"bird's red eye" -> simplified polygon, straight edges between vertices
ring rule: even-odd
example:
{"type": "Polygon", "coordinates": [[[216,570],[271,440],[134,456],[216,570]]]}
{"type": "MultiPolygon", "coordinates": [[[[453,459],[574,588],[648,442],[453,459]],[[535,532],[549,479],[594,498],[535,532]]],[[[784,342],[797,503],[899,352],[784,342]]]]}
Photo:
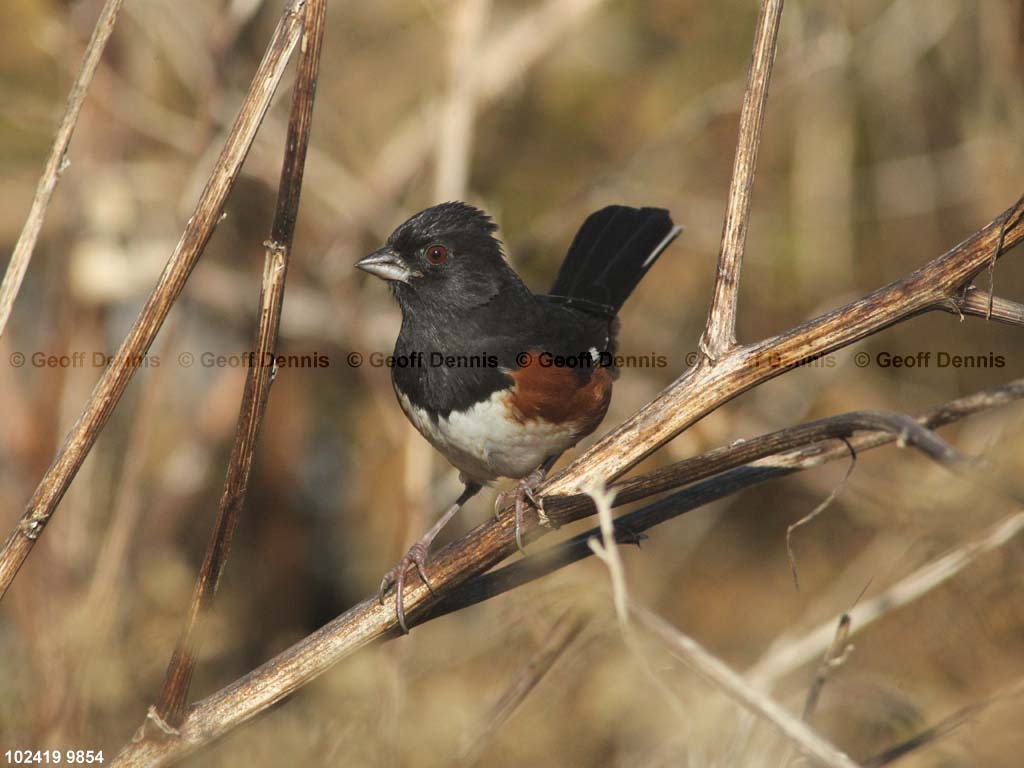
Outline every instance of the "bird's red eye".
{"type": "Polygon", "coordinates": [[[442,264],[448,259],[448,252],[445,246],[438,244],[428,246],[425,252],[426,258],[431,264],[438,265],[442,264]]]}

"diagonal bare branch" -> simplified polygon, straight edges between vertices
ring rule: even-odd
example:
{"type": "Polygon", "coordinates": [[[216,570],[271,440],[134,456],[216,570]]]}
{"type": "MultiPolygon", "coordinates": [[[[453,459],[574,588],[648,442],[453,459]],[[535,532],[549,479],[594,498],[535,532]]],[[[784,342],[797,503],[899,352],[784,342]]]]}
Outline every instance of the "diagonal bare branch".
{"type": "Polygon", "coordinates": [[[508,720],[528,695],[547,674],[570,646],[589,621],[589,615],[570,609],[561,615],[551,628],[543,643],[531,656],[527,662],[514,676],[509,685],[492,707],[479,730],[461,750],[456,763],[465,766],[477,764],[480,757],[497,732],[508,720]]]}
{"type": "Polygon", "coordinates": [[[763,0],[755,29],[753,53],[740,116],[739,133],[724,223],[716,278],[709,315],[699,346],[706,362],[715,363],[736,344],[736,321],[741,268],[750,214],[751,200],[766,105],[784,0],[763,0]]]}
{"type": "Polygon", "coordinates": [[[99,16],[86,49],[81,66],[70,91],[63,116],[42,175],[40,179],[27,217],[0,285],[0,336],[2,336],[34,251],[51,198],[63,172],[68,164],[67,151],[90,84],[115,25],[117,16],[123,4],[123,0],[107,0],[99,16]]]}
{"type": "Polygon", "coordinates": [[[752,685],[736,672],[693,640],[652,612],[634,602],[630,606],[630,616],[639,624],[656,636],[671,650],[703,676],[725,692],[740,705],[771,723],[799,750],[824,765],[834,768],[857,768],[857,764],[807,725],[771,698],[752,685]]]}
{"type": "Polygon", "coordinates": [[[881,768],[897,761],[911,753],[934,742],[951,733],[969,720],[980,714],[991,705],[999,701],[1024,696],[1024,679],[1019,679],[1013,683],[1002,688],[978,701],[959,709],[923,731],[871,758],[864,762],[864,768],[881,768]]]}
{"type": "MultiPolygon", "coordinates": [[[[888,433],[894,438],[900,437],[936,461],[952,466],[967,460],[920,423],[902,414],[880,411],[858,411],[817,420],[733,443],[675,463],[643,475],[626,479],[611,486],[616,492],[614,507],[652,496],[754,461],[825,440],[842,440],[852,437],[855,432],[876,431],[888,433]]],[[[594,513],[594,506],[589,494],[575,494],[570,496],[551,497],[545,500],[545,514],[554,525],[561,525],[594,513]]]]}

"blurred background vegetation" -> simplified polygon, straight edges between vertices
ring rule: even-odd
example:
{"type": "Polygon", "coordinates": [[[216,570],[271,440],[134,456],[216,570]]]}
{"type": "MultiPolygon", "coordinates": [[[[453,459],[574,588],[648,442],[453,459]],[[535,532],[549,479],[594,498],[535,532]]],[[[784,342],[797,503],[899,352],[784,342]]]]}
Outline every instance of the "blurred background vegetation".
{"type": "MultiPolygon", "coordinates": [[[[624,370],[602,432],[629,415],[685,369],[707,310],[757,5],[753,0],[493,0],[482,7],[478,39],[454,23],[459,4],[432,0],[330,3],[317,106],[279,352],[327,357],[328,366],[281,368],[273,390],[248,500],[192,691],[201,697],[244,673],[375,590],[382,574],[458,490],[455,474],[408,426],[394,400],[386,367],[346,365],[347,353],[389,353],[400,317],[384,286],[350,268],[405,217],[453,190],[494,213],[513,264],[536,290],[547,287],[579,222],[596,207],[615,202],[666,206],[687,229],[622,312],[622,352],[666,356],[668,367],[624,370]],[[438,156],[452,94],[451,61],[461,55],[481,86],[472,133],[460,137],[469,177],[439,180],[438,156]]],[[[986,223],[1021,194],[1024,172],[1024,3],[1019,0],[788,0],[758,173],[740,309],[741,340],[779,331],[905,274],[986,223]]],[[[155,696],[185,610],[218,501],[245,370],[203,362],[249,349],[289,102],[279,97],[247,162],[218,230],[139,374],[6,599],[0,622],[0,745],[116,750],[131,734],[155,696]]],[[[94,82],[28,277],[0,346],[0,488],[5,532],[13,524],[100,374],[93,353],[113,354],[174,247],[281,8],[266,0],[128,0],[94,82]],[[48,365],[36,356],[85,353],[82,365],[48,365]]],[[[675,661],[652,654],[658,686],[620,641],[601,564],[589,562],[350,658],[278,708],[191,761],[199,765],[449,765],[483,725],[487,711],[570,605],[593,613],[581,636],[480,755],[487,765],[636,766],[782,765],[786,746],[675,661]]],[[[838,615],[1017,510],[1004,496],[948,474],[907,451],[889,447],[863,455],[835,504],[794,536],[802,587],[795,591],[785,553],[785,527],[808,513],[840,482],[847,468],[835,465],[761,487],[665,525],[623,556],[634,595],[742,671],[770,649],[838,615]]],[[[865,759],[1024,674],[1024,542],[1012,539],[911,604],[889,612],[854,638],[856,649],[826,687],[813,723],[856,759],[865,759]]],[[[651,467],[756,433],[847,410],[881,407],[911,412],[1024,375],[1024,346],[1016,329],[933,312],[740,397],[692,428],[644,464],[651,467]],[[938,367],[938,352],[1003,357],[1001,368],[938,367]],[[883,368],[877,356],[930,353],[926,367],[883,368]]],[[[6,0],[0,35],[0,254],[9,255],[29,206],[63,103],[101,4],[98,0],[6,0]]],[[[997,702],[945,738],[903,761],[912,766],[1017,766],[1024,746],[1020,700],[997,702]]],[[[994,472],[1021,474],[1024,409],[1015,405],[943,431],[962,451],[988,456],[994,472]]],[[[994,275],[998,294],[1024,301],[1024,266],[1018,252],[1001,261],[994,275]]],[[[774,694],[798,712],[815,670],[811,663],[775,681],[774,694]]],[[[449,537],[491,513],[483,496],[446,532],[449,537]]]]}

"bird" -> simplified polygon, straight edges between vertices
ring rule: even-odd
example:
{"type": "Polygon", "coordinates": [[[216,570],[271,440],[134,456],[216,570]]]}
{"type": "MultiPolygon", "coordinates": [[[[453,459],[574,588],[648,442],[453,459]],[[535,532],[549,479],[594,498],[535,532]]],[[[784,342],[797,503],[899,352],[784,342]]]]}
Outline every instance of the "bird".
{"type": "Polygon", "coordinates": [[[547,294],[532,293],[508,262],[490,215],[462,201],[450,201],[422,210],[397,227],[382,247],[358,261],[355,267],[386,281],[401,310],[402,319],[390,368],[393,387],[402,411],[423,437],[459,471],[464,491],[382,579],[378,595],[382,605],[389,587],[395,587],[397,620],[403,632],[409,633],[403,603],[404,584],[413,569],[432,591],[424,570],[432,541],[455,514],[485,486],[502,477],[518,480],[513,490],[499,495],[495,505],[496,516],[512,495],[515,500],[516,541],[522,551],[521,532],[526,501],[541,509],[533,492],[562,454],[596,429],[608,410],[616,368],[617,313],[656,260],[681,232],[666,209],[610,205],[587,216],[576,235],[547,294]]]}

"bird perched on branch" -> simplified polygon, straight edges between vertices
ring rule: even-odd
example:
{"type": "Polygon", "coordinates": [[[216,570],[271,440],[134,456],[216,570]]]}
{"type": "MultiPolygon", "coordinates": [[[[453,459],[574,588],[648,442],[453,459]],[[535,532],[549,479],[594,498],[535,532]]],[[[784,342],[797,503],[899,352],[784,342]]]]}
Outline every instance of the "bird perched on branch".
{"type": "Polygon", "coordinates": [[[429,588],[424,568],[431,542],[456,512],[486,484],[501,476],[520,480],[510,494],[499,494],[495,514],[514,495],[517,544],[522,548],[521,531],[526,501],[541,509],[532,492],[564,451],[595,430],[606,413],[617,372],[614,363],[618,312],[654,261],[681,232],[664,209],[609,206],[590,215],[579,230],[547,295],[532,293],[509,265],[494,234],[496,226],[487,214],[463,202],[449,202],[423,210],[397,228],[382,247],[354,266],[387,281],[402,310],[402,324],[395,348],[392,381],[401,409],[421,434],[459,470],[465,490],[432,527],[383,578],[378,596],[382,602],[389,587],[395,585],[397,619],[407,633],[402,594],[408,572],[414,568],[429,588]]]}

